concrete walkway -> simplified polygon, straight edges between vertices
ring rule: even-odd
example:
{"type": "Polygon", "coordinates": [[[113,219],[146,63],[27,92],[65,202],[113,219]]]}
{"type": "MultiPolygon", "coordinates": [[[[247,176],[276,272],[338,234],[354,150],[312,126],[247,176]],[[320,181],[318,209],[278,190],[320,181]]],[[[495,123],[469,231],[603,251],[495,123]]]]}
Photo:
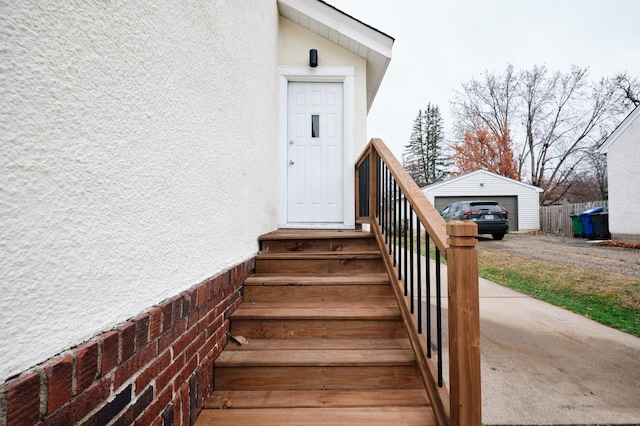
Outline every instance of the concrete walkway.
{"type": "Polygon", "coordinates": [[[581,316],[521,294],[481,278],[480,286],[483,422],[489,424],[640,424],[640,339],[608,327],[581,316]]]}
{"type": "MultiPolygon", "coordinates": [[[[481,350],[483,417],[484,425],[543,425],[640,424],[640,338],[615,330],[584,317],[516,292],[484,279],[480,279],[481,350]]],[[[448,381],[448,369],[445,364],[444,377],[448,381]]],[[[443,303],[445,321],[447,302],[443,303]]],[[[446,295],[446,281],[441,292],[446,295]]],[[[446,265],[441,275],[446,278],[446,265]]],[[[443,350],[447,352],[445,335],[443,350]]],[[[435,299],[430,302],[435,307],[435,299]]]]}

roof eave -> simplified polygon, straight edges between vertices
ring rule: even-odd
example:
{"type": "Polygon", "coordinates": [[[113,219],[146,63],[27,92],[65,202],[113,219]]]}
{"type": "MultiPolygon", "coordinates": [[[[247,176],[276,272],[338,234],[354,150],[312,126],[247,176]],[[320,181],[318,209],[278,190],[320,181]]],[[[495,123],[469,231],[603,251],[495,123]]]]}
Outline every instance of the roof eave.
{"type": "Polygon", "coordinates": [[[637,105],[627,116],[616,128],[609,136],[605,141],[595,152],[602,154],[607,154],[609,149],[618,139],[633,122],[640,117],[640,105],[637,105]]]}
{"type": "Polygon", "coordinates": [[[280,15],[325,38],[335,43],[366,60],[367,66],[367,112],[370,109],[390,62],[392,47],[394,42],[393,38],[345,13],[321,0],[278,0],[280,15]]]}

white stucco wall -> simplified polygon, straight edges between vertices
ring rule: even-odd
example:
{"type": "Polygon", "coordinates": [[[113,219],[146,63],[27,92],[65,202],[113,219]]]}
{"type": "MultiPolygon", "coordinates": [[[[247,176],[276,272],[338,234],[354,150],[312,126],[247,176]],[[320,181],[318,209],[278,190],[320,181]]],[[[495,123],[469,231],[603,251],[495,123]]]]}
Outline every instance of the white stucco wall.
{"type": "Polygon", "coordinates": [[[0,221],[0,381],[123,321],[238,262],[253,256],[257,250],[257,235],[275,229],[277,222],[277,151],[274,146],[278,134],[277,49],[278,14],[275,0],[193,1],[75,2],[57,0],[49,2],[13,1],[0,5],[0,93],[0,221]]]}
{"type": "Polygon", "coordinates": [[[539,205],[539,190],[534,187],[492,174],[480,171],[424,188],[423,191],[429,200],[433,204],[436,196],[476,196],[481,199],[493,196],[517,196],[518,202],[518,231],[540,230],[539,205]]]}
{"type": "Polygon", "coordinates": [[[609,229],[615,239],[640,241],[640,221],[636,219],[640,200],[640,181],[638,177],[638,166],[640,162],[640,119],[636,118],[609,148],[607,153],[608,175],[609,210],[609,229]]]}
{"type": "Polygon", "coordinates": [[[304,28],[287,19],[280,17],[279,55],[279,66],[298,66],[309,67],[309,49],[317,49],[319,59],[319,66],[334,66],[338,67],[349,66],[355,66],[355,96],[354,137],[355,141],[353,163],[367,145],[366,134],[367,105],[366,94],[366,60],[356,55],[336,44],[304,28]]]}

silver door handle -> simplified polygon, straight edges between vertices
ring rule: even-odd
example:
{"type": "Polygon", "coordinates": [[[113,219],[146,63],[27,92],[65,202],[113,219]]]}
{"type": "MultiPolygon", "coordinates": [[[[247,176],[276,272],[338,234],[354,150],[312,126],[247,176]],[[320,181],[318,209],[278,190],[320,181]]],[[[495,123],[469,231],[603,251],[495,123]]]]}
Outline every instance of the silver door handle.
{"type": "Polygon", "coordinates": [[[289,165],[294,165],[294,161],[293,160],[289,160],[289,165]]]}

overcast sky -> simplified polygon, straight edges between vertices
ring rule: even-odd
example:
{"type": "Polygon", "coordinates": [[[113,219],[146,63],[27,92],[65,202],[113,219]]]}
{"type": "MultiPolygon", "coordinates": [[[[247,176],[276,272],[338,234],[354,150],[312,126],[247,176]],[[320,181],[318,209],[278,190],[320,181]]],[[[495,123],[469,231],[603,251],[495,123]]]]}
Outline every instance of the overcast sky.
{"type": "Polygon", "coordinates": [[[588,68],[592,80],[612,76],[619,71],[627,71],[632,77],[640,77],[640,0],[359,0],[324,0],[338,9],[395,38],[391,62],[368,117],[368,138],[381,137],[399,159],[410,136],[412,124],[417,112],[429,102],[440,106],[446,130],[450,129],[450,103],[455,90],[461,90],[461,84],[479,76],[485,69],[501,71],[510,63],[517,69],[529,69],[535,64],[544,64],[551,70],[568,71],[572,64],[588,68]]]}

